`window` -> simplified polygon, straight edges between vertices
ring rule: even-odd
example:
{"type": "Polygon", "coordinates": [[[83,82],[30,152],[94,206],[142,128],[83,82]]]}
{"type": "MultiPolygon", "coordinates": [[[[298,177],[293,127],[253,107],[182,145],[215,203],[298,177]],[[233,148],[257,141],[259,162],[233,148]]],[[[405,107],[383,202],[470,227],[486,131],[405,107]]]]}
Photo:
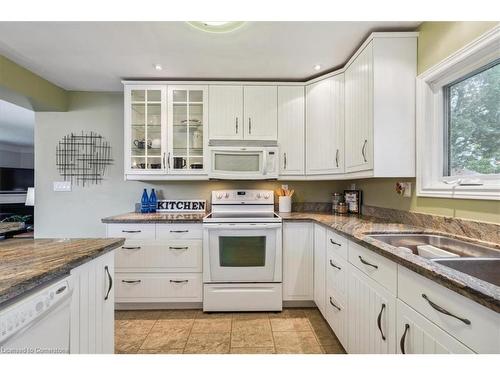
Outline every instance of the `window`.
{"type": "Polygon", "coordinates": [[[445,123],[444,176],[466,176],[482,174],[500,174],[500,63],[498,60],[444,87],[445,103],[445,123]]]}
{"type": "Polygon", "coordinates": [[[500,48],[500,26],[497,26],[418,76],[416,82],[416,119],[417,161],[416,188],[418,196],[469,199],[500,200],[500,48]]]}

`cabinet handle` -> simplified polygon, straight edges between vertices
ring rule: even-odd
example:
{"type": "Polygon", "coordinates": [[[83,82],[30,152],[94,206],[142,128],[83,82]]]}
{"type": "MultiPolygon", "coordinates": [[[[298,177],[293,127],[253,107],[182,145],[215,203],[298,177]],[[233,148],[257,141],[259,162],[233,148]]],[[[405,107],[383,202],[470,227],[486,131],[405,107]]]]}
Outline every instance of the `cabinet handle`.
{"type": "Polygon", "coordinates": [[[378,328],[380,332],[383,341],[387,340],[382,330],[381,324],[381,320],[383,312],[386,306],[385,304],[382,304],[381,309],[377,318],[377,322],[378,328]]]}
{"type": "Polygon", "coordinates": [[[164,151],[162,160],[163,162],[163,167],[165,170],[166,166],[166,162],[165,158],[166,156],[166,154],[164,151]]]}
{"type": "Polygon", "coordinates": [[[288,154],[284,153],[284,167],[285,171],[287,167],[287,155],[288,154]]]}
{"type": "Polygon", "coordinates": [[[251,134],[252,122],[251,124],[251,119],[249,116],[249,134],[251,134]]]}
{"type": "Polygon", "coordinates": [[[334,303],[333,304],[332,297],[329,297],[329,301],[331,305],[339,311],[341,311],[341,308],[334,303]]]}
{"type": "Polygon", "coordinates": [[[169,249],[172,250],[187,250],[188,248],[188,246],[182,247],[174,247],[170,246],[169,249]]]}
{"type": "Polygon", "coordinates": [[[113,280],[111,275],[109,271],[109,267],[107,266],[104,267],[106,274],[107,272],[108,280],[109,284],[107,292],[104,298],[104,300],[108,300],[110,292],[112,288],[113,284],[113,280]]]}
{"type": "Polygon", "coordinates": [[[167,158],[167,168],[170,169],[170,153],[169,151],[167,158]]]}
{"type": "Polygon", "coordinates": [[[362,148],[362,155],[365,163],[366,162],[367,162],[365,151],[366,151],[367,140],[365,138],[362,148]]]}
{"type": "Polygon", "coordinates": [[[465,324],[467,325],[471,325],[471,321],[465,318],[462,318],[455,315],[431,301],[425,294],[420,295],[428,302],[430,306],[439,312],[445,315],[447,315],[457,319],[461,321],[465,324]]]}
{"type": "Polygon", "coordinates": [[[402,354],[406,354],[405,347],[405,341],[407,333],[410,327],[410,326],[407,322],[405,325],[405,329],[403,334],[400,340],[400,346],[401,352],[402,354]]]}
{"type": "Polygon", "coordinates": [[[122,230],[123,233],[141,233],[141,230],[122,230]]]}
{"type": "Polygon", "coordinates": [[[236,117],[235,122],[235,126],[236,134],[238,134],[238,127],[239,129],[238,121],[238,117],[236,117]]]}
{"type": "Polygon", "coordinates": [[[338,159],[339,153],[339,149],[337,149],[336,152],[336,159],[335,157],[336,162],[336,166],[338,169],[339,165],[338,159]]]}
{"type": "Polygon", "coordinates": [[[139,280],[122,280],[122,283],[132,284],[136,284],[141,283],[141,282],[140,278],[139,280]]]}
{"type": "Polygon", "coordinates": [[[170,233],[185,233],[189,232],[189,230],[170,230],[170,233]]]}
{"type": "Polygon", "coordinates": [[[340,246],[341,246],[341,244],[336,242],[331,239],[330,238],[330,242],[335,245],[340,246]]]}
{"type": "Polygon", "coordinates": [[[141,249],[141,246],[123,246],[120,248],[127,250],[137,250],[141,249]]]}
{"type": "Polygon", "coordinates": [[[370,263],[366,261],[360,256],[359,257],[359,258],[361,262],[362,263],[366,265],[370,266],[376,269],[378,269],[378,266],[370,263]]]}
{"type": "Polygon", "coordinates": [[[170,283],[185,283],[189,282],[189,280],[170,280],[170,283]]]}
{"type": "Polygon", "coordinates": [[[333,263],[331,259],[329,262],[331,266],[339,270],[341,270],[341,267],[338,266],[333,263]]]}

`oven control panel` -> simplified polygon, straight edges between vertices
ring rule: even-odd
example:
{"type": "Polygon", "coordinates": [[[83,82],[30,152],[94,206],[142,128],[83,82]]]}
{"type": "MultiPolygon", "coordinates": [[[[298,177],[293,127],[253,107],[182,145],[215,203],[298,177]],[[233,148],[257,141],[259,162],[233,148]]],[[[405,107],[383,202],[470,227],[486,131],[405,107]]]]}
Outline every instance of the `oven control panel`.
{"type": "Polygon", "coordinates": [[[212,192],[212,204],[274,204],[274,192],[271,190],[246,190],[220,190],[212,192]]]}

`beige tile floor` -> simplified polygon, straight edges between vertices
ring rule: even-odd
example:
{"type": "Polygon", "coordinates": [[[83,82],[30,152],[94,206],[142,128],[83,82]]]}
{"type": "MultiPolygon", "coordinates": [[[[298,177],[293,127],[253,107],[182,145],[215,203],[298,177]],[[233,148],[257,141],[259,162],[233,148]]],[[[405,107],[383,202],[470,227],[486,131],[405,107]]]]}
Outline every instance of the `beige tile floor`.
{"type": "Polygon", "coordinates": [[[226,353],[249,354],[289,354],[293,353],[330,354],[341,354],[345,352],[338,340],[317,309],[286,309],[278,313],[204,313],[200,310],[141,310],[115,311],[115,353],[164,354],[221,354],[226,353]]]}

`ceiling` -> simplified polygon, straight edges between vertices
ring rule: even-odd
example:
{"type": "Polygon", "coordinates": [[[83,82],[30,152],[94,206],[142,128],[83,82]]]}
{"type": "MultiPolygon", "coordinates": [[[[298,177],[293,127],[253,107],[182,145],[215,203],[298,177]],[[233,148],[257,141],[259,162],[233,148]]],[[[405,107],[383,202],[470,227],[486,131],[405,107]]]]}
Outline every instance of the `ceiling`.
{"type": "Polygon", "coordinates": [[[153,79],[209,79],[302,80],[343,65],[371,31],[414,30],[421,22],[248,22],[234,32],[222,34],[202,32],[183,22],[0,22],[0,53],[10,59],[67,90],[102,91],[117,91],[122,89],[121,78],[153,79]],[[158,71],[154,69],[154,64],[161,64],[164,70],[158,71]],[[321,64],[320,72],[312,69],[315,64],[321,64]]]}
{"type": "Polygon", "coordinates": [[[2,100],[0,100],[0,143],[21,146],[33,146],[34,142],[34,128],[35,120],[33,111],[29,110],[2,100]]]}

